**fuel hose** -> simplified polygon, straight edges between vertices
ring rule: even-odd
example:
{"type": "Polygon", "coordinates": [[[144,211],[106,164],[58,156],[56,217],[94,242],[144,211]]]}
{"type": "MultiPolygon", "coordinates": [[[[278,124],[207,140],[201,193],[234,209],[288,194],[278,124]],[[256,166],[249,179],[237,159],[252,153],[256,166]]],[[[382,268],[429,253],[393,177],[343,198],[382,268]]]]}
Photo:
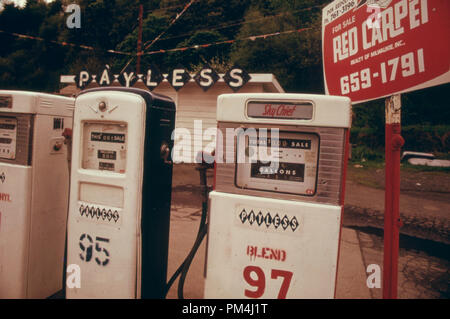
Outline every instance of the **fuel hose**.
{"type": "Polygon", "coordinates": [[[184,299],[183,293],[185,280],[192,262],[198,249],[207,233],[208,226],[207,222],[208,202],[208,197],[209,189],[207,183],[207,170],[214,167],[213,165],[203,162],[196,167],[199,172],[200,176],[200,180],[202,195],[202,212],[198,230],[196,238],[192,247],[189,253],[183,262],[178,268],[167,283],[164,296],[166,296],[171,287],[177,278],[180,276],[177,293],[179,299],[184,299]]]}

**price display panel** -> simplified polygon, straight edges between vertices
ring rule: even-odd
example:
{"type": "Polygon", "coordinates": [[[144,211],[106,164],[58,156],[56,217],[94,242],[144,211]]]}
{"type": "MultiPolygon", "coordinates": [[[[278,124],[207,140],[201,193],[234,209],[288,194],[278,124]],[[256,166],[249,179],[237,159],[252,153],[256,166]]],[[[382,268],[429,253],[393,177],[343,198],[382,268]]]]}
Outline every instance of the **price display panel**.
{"type": "Polygon", "coordinates": [[[309,133],[295,133],[279,132],[279,138],[257,133],[256,135],[240,135],[237,139],[237,149],[236,182],[237,187],[297,194],[302,195],[314,195],[316,190],[316,182],[318,161],[319,139],[318,135],[309,133]]]}
{"type": "Polygon", "coordinates": [[[15,159],[16,153],[17,127],[17,119],[8,117],[0,117],[0,158],[7,159],[15,159]]]}
{"type": "Polygon", "coordinates": [[[127,123],[106,123],[84,122],[83,129],[83,149],[82,168],[87,169],[104,170],[119,173],[125,173],[126,165],[127,133],[127,123]]]}

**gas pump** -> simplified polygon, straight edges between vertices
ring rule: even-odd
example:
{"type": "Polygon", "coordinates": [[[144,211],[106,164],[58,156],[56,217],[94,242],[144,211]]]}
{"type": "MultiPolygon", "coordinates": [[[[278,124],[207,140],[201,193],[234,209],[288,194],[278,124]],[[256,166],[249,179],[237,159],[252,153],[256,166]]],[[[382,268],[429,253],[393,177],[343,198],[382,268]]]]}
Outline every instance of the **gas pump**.
{"type": "Polygon", "coordinates": [[[71,298],[164,298],[167,266],[172,174],[172,163],[169,157],[173,143],[171,136],[175,122],[175,104],[170,98],[139,89],[110,87],[92,89],[81,92],[75,102],[71,179],[68,230],[68,265],[74,264],[80,267],[80,288],[66,286],[66,297],[71,298]]]}
{"type": "Polygon", "coordinates": [[[62,280],[69,186],[69,174],[67,166],[67,150],[62,133],[65,128],[71,128],[74,103],[74,99],[53,95],[33,92],[0,90],[0,298],[45,298],[62,289],[62,280]]]}
{"type": "Polygon", "coordinates": [[[218,130],[214,190],[210,194],[210,205],[205,288],[204,293],[205,298],[334,298],[343,204],[349,131],[351,124],[351,104],[349,99],[344,97],[298,94],[261,94],[226,94],[218,97],[217,108],[218,130]]]}

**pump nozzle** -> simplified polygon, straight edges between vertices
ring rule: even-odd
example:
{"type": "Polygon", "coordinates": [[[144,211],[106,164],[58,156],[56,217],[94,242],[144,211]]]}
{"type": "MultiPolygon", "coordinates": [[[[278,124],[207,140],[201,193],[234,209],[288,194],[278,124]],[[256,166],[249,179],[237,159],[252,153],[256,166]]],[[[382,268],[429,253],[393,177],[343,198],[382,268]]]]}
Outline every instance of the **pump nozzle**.
{"type": "Polygon", "coordinates": [[[163,158],[164,163],[167,164],[171,165],[172,163],[172,161],[168,160],[168,159],[170,155],[170,148],[167,142],[162,142],[160,150],[160,155],[162,160],[163,158]]]}

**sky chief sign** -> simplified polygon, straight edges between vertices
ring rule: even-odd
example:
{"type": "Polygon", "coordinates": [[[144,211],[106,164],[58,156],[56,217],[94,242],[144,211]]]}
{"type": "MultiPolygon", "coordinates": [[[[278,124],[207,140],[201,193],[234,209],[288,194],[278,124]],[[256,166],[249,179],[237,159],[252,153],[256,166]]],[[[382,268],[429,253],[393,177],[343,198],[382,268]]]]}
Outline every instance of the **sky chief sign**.
{"type": "Polygon", "coordinates": [[[357,103],[450,82],[450,0],[336,0],[324,8],[322,14],[322,46],[326,94],[349,96],[353,103],[357,103]]]}

